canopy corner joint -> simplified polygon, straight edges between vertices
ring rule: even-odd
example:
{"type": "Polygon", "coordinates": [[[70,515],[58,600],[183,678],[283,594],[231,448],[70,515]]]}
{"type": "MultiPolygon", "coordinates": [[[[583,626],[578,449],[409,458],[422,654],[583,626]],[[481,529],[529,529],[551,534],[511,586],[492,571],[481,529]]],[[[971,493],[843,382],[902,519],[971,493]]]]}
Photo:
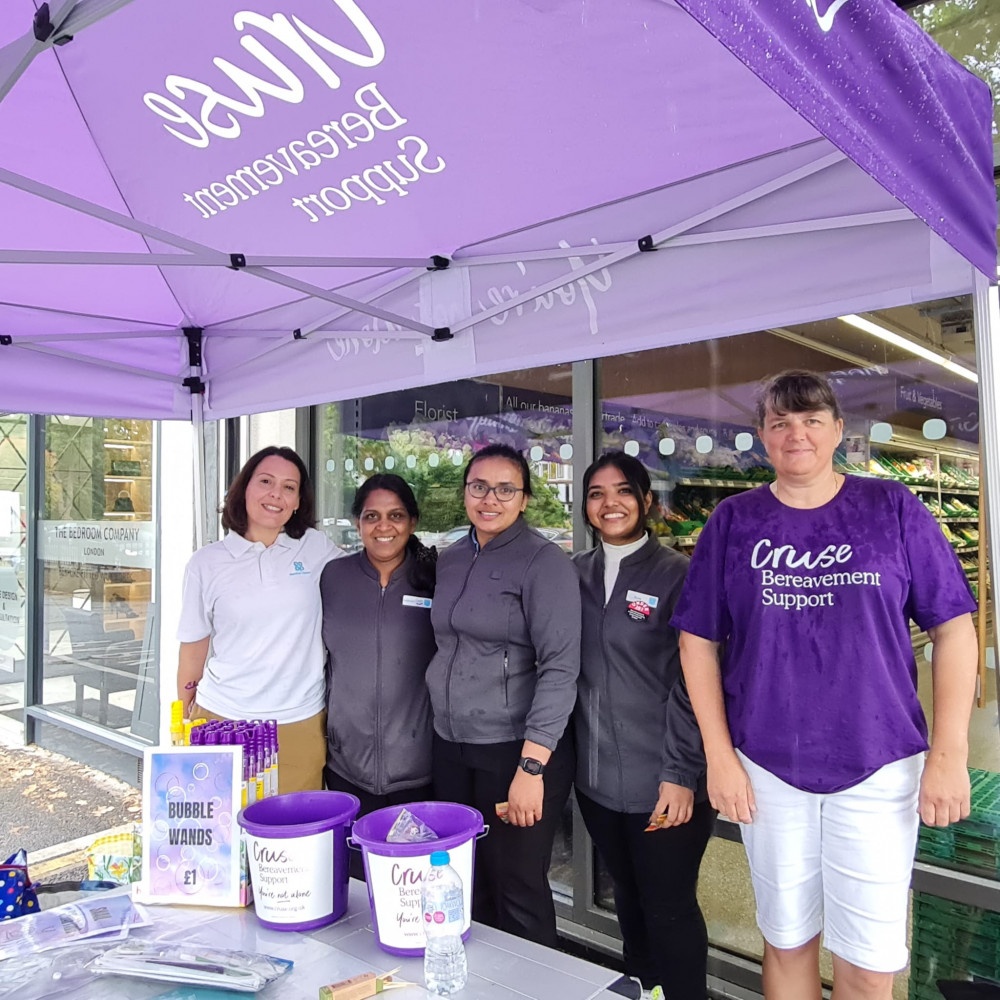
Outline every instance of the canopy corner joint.
{"type": "Polygon", "coordinates": [[[193,326],[181,328],[183,333],[188,342],[189,366],[194,367],[201,367],[202,363],[202,350],[203,328],[193,326]]]}
{"type": "Polygon", "coordinates": [[[435,329],[431,337],[432,341],[437,342],[445,342],[453,339],[454,335],[449,327],[443,327],[435,329]]]}
{"type": "Polygon", "coordinates": [[[51,39],[53,45],[64,45],[73,40],[74,36],[65,34],[52,39],[53,35],[57,31],[52,23],[49,5],[46,1],[40,5],[33,18],[32,32],[36,40],[40,43],[45,43],[51,39]]]}
{"type": "Polygon", "coordinates": [[[431,263],[427,268],[428,271],[436,271],[445,270],[449,268],[451,262],[450,259],[442,255],[431,255],[431,263]]]}

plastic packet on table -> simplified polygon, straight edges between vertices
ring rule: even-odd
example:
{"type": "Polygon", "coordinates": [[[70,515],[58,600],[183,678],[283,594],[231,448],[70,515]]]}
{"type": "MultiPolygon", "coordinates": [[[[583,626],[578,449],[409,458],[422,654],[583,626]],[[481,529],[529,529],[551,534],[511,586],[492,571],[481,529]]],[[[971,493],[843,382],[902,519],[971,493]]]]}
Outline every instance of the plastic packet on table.
{"type": "Polygon", "coordinates": [[[437,834],[430,828],[416,817],[407,809],[403,808],[386,837],[386,841],[390,843],[414,843],[439,839],[437,834]]]}
{"type": "Polygon", "coordinates": [[[293,965],[291,961],[270,956],[214,947],[206,943],[190,942],[179,944],[153,940],[130,940],[99,955],[88,964],[88,970],[99,975],[126,976],[181,985],[200,986],[239,992],[255,993],[290,970],[293,965]]]}
{"type": "Polygon", "coordinates": [[[95,974],[86,968],[87,963],[101,953],[103,947],[92,938],[42,954],[37,952],[6,959],[0,966],[0,1000],[46,1000],[58,997],[75,995],[96,978],[95,974]]]}
{"type": "Polygon", "coordinates": [[[145,910],[134,903],[128,894],[101,895],[26,916],[14,921],[0,922],[0,960],[60,948],[100,936],[101,940],[114,940],[134,927],[149,925],[151,921],[145,910]]]}

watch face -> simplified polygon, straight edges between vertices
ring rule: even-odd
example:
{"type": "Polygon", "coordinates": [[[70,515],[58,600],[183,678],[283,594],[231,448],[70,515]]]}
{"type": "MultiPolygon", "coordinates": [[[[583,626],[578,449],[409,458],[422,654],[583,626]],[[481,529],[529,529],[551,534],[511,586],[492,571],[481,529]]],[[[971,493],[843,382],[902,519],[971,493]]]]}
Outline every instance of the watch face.
{"type": "Polygon", "coordinates": [[[538,775],[542,773],[544,769],[544,765],[540,761],[529,758],[522,758],[519,763],[522,769],[526,772],[532,775],[538,775]]]}

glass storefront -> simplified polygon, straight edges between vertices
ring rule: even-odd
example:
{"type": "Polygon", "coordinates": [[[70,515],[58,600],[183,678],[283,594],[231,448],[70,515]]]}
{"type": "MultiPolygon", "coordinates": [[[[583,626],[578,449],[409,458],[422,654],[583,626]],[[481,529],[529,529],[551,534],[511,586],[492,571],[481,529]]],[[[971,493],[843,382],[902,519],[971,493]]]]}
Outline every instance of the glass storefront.
{"type": "Polygon", "coordinates": [[[19,739],[24,701],[26,630],[26,611],[25,588],[26,561],[28,420],[24,414],[1,414],[0,419],[0,733],[15,740],[19,739]]]}
{"type": "MultiPolygon", "coordinates": [[[[421,513],[418,532],[423,542],[441,550],[468,533],[461,485],[463,468],[475,450],[493,441],[509,444],[528,455],[534,494],[525,515],[530,524],[568,551],[572,551],[573,456],[572,365],[558,365],[442,384],[337,403],[318,408],[315,428],[317,513],[324,531],[348,553],[361,550],[360,538],[349,513],[356,488],[371,474],[390,471],[402,476],[412,487],[421,513]]],[[[555,846],[550,877],[556,894],[568,901],[573,893],[572,809],[569,805],[555,846]]]]}
{"type": "MultiPolygon", "coordinates": [[[[460,491],[460,471],[474,450],[496,440],[524,450],[541,487],[528,518],[568,551],[573,549],[574,484],[594,454],[617,448],[639,458],[648,467],[657,497],[652,524],[662,543],[691,553],[706,518],[720,499],[771,479],[771,470],[754,429],[754,394],[761,378],[790,367],[824,371],[834,384],[846,413],[845,438],[836,460],[841,471],[898,479],[907,484],[937,518],[977,592],[986,594],[986,574],[980,572],[979,517],[978,399],[975,382],[883,339],[877,329],[892,330],[932,345],[942,358],[953,357],[970,370],[975,365],[969,301],[951,299],[867,316],[876,332],[845,318],[585,362],[514,372],[329,404],[315,410],[314,445],[319,517],[330,537],[350,552],[361,548],[349,511],[356,487],[370,474],[394,470],[412,484],[421,509],[420,532],[425,542],[444,548],[467,531],[460,491]],[[592,448],[574,455],[574,444],[586,439],[574,414],[593,414],[592,448]]],[[[986,673],[972,722],[973,818],[951,831],[924,831],[919,858],[995,878],[1000,825],[994,814],[1000,786],[1000,741],[997,736],[996,684],[986,673]]],[[[702,867],[701,898],[717,955],[759,961],[764,946],[756,926],[748,869],[736,826],[721,823],[702,867]]],[[[564,931],[593,943],[617,936],[610,880],[569,808],[554,854],[551,879],[564,931]]],[[[930,652],[928,638],[914,630],[921,698],[930,715],[930,652]]],[[[918,894],[913,931],[919,941],[920,924],[943,900],[918,894]]],[[[895,988],[898,997],[924,995],[903,975],[895,988]]],[[[986,624],[993,645],[992,618],[986,624]]]]}
{"type": "MultiPolygon", "coordinates": [[[[702,524],[720,500],[772,477],[753,425],[753,396],[759,379],[787,368],[802,367],[824,372],[834,384],[845,410],[845,438],[836,462],[841,471],[897,479],[907,484],[933,513],[954,548],[975,592],[986,586],[980,572],[979,517],[981,502],[978,448],[978,403],[975,384],[838,320],[605,359],[598,364],[601,399],[601,450],[621,449],[640,458],[648,468],[658,496],[655,526],[663,542],[693,552],[702,524]]],[[[997,737],[996,685],[992,674],[984,673],[981,697],[971,722],[970,766],[973,770],[973,814],[969,821],[946,831],[922,829],[919,858],[996,878],[995,852],[1000,831],[995,805],[1000,787],[1000,743],[997,737]]],[[[711,845],[702,868],[701,896],[713,944],[731,953],[759,960],[764,946],[755,923],[753,899],[745,857],[739,845],[717,838],[711,845]]],[[[898,329],[921,330],[971,362],[970,302],[950,299],[872,318],[898,329]]],[[[913,641],[918,660],[919,695],[931,720],[930,641],[913,626],[913,641]]],[[[936,934],[941,925],[926,922],[941,911],[964,912],[960,904],[921,895],[914,914],[924,921],[924,936],[936,934]]],[[[598,868],[595,879],[597,906],[613,909],[609,881],[598,868]]],[[[897,997],[924,995],[902,975],[896,985],[897,997]]],[[[926,963],[915,944],[914,975],[926,979],[926,963]]],[[[830,956],[825,954],[824,975],[831,975],[830,956]]]]}
{"type": "Polygon", "coordinates": [[[41,620],[41,707],[104,730],[152,743],[158,737],[159,703],[157,684],[158,603],[156,598],[157,522],[155,473],[157,444],[154,424],[149,421],[50,416],[43,419],[40,438],[44,471],[38,527],[38,551],[43,601],[41,620]]]}

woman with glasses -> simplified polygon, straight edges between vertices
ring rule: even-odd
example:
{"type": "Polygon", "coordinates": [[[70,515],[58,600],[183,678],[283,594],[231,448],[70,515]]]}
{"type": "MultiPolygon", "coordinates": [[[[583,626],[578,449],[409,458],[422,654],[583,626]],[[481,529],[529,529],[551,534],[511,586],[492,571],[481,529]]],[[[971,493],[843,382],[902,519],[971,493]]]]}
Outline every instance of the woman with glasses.
{"type": "Polygon", "coordinates": [[[463,477],[465,506],[471,524],[468,536],[446,549],[439,559],[432,620],[438,649],[426,673],[434,720],[433,774],[436,797],[474,806],[488,819],[506,811],[506,822],[494,822],[489,836],[477,846],[473,918],[481,922],[552,947],[556,944],[555,913],[547,876],[555,833],[573,781],[575,765],[571,736],[563,736],[576,699],[580,654],[580,599],[578,577],[567,554],[529,527],[522,516],[531,495],[529,467],[522,454],[509,446],[496,444],[480,450],[467,465],[463,477]]]}

